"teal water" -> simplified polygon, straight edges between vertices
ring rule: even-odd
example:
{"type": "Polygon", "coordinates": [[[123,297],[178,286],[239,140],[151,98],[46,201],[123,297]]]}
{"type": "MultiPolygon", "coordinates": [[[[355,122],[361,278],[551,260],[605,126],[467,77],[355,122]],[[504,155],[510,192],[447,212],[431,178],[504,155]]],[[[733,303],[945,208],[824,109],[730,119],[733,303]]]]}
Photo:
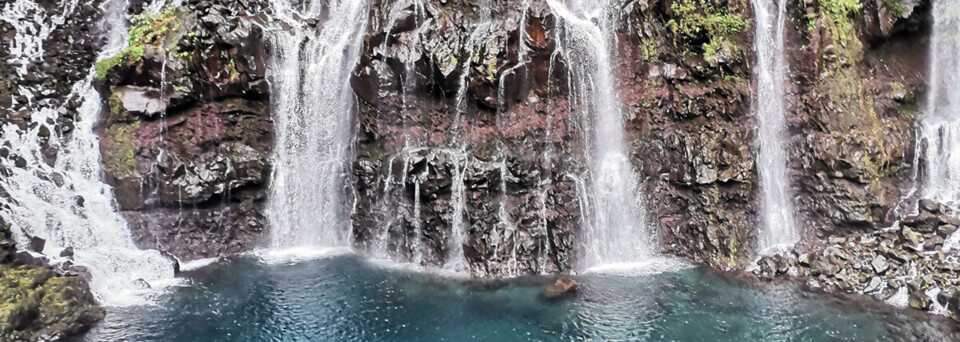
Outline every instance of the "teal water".
{"type": "Polygon", "coordinates": [[[415,272],[379,267],[354,254],[285,264],[265,264],[250,256],[221,262],[187,274],[191,284],[168,291],[159,297],[156,305],[109,309],[107,318],[87,335],[83,341],[494,341],[845,341],[938,340],[923,336],[925,321],[895,310],[820,293],[805,292],[795,285],[757,285],[724,277],[703,268],[688,267],[651,275],[615,275],[591,274],[574,277],[582,288],[577,298],[549,303],[537,298],[545,278],[525,278],[497,283],[470,282],[415,272]]]}

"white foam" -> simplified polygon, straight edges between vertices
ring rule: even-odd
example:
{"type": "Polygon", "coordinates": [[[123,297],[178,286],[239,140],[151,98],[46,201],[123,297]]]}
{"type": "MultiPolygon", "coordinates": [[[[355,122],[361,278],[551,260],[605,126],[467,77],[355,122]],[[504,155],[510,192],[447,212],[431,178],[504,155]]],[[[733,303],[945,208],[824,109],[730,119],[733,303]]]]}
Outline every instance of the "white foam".
{"type": "Polygon", "coordinates": [[[221,258],[206,258],[202,259],[194,260],[186,262],[180,262],[180,271],[191,271],[203,268],[218,262],[221,258]]]}
{"type": "Polygon", "coordinates": [[[281,264],[295,264],[304,261],[314,260],[351,254],[355,254],[353,250],[347,247],[293,247],[295,248],[279,249],[257,250],[250,253],[262,263],[270,265],[281,264]]]}
{"type": "Polygon", "coordinates": [[[588,274],[600,274],[630,277],[645,276],[649,276],[664,273],[677,271],[693,267],[693,264],[682,259],[673,257],[657,257],[646,260],[637,262],[616,263],[606,264],[589,268],[583,273],[588,274]]]}
{"type": "Polygon", "coordinates": [[[909,296],[907,288],[908,286],[904,285],[899,288],[895,294],[886,300],[887,303],[896,307],[901,308],[906,308],[909,304],[909,296]]]}
{"type": "Polygon", "coordinates": [[[416,264],[399,262],[388,259],[380,258],[368,258],[364,260],[374,266],[379,268],[404,272],[428,274],[449,278],[460,279],[466,279],[471,277],[470,273],[449,268],[431,267],[427,267],[416,264]]]}

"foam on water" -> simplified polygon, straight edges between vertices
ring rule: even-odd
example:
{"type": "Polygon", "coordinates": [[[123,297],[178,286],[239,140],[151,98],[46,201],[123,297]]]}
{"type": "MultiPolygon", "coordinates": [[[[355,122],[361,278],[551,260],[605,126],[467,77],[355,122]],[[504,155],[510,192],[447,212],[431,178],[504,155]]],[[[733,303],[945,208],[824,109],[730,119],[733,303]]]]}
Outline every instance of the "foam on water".
{"type": "Polygon", "coordinates": [[[622,277],[645,277],[663,273],[674,272],[694,267],[692,263],[683,259],[674,257],[657,257],[638,262],[616,263],[607,264],[586,269],[584,274],[595,274],[612,275],[622,277]]]}
{"type": "Polygon", "coordinates": [[[327,258],[345,255],[355,253],[350,247],[332,247],[328,248],[312,247],[293,247],[282,249],[267,249],[257,250],[251,253],[255,257],[261,262],[268,265],[285,264],[294,264],[305,261],[327,258]]]}

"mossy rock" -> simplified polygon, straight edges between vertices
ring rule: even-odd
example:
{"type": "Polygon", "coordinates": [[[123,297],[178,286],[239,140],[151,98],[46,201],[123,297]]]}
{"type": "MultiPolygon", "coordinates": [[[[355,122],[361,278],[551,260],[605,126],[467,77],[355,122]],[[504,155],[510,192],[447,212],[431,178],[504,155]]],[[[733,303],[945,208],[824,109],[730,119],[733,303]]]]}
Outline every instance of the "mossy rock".
{"type": "Polygon", "coordinates": [[[157,14],[142,14],[132,17],[133,24],[129,29],[128,47],[116,55],[97,62],[96,67],[96,79],[101,81],[106,79],[117,66],[131,66],[141,63],[148,46],[161,51],[172,50],[177,44],[184,33],[182,29],[182,14],[172,8],[157,14]]]}
{"type": "Polygon", "coordinates": [[[0,341],[35,341],[43,339],[59,338],[79,334],[104,317],[104,310],[94,304],[85,282],[77,277],[68,277],[56,275],[53,271],[42,268],[32,268],[25,266],[0,265],[0,341]]]}

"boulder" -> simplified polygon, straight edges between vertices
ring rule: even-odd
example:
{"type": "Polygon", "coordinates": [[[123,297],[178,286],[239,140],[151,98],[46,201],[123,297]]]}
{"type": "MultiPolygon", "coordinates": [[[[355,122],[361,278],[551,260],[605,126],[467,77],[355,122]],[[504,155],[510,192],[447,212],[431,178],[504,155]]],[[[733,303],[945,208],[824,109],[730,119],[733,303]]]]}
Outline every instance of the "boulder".
{"type": "Polygon", "coordinates": [[[559,277],[557,280],[543,288],[540,293],[541,298],[548,300],[557,300],[570,297],[576,294],[578,290],[578,285],[571,279],[567,277],[559,277]]]}
{"type": "Polygon", "coordinates": [[[41,238],[35,236],[30,238],[30,249],[38,253],[42,253],[44,249],[45,245],[45,240],[41,238]]]}
{"type": "Polygon", "coordinates": [[[901,222],[902,225],[909,227],[918,232],[926,233],[935,232],[940,223],[941,219],[934,213],[927,211],[921,211],[920,215],[906,217],[901,222]]]}
{"type": "Polygon", "coordinates": [[[922,234],[916,232],[908,227],[904,226],[901,231],[901,235],[904,240],[904,246],[912,250],[917,251],[922,250],[921,244],[923,240],[922,234]]]}

